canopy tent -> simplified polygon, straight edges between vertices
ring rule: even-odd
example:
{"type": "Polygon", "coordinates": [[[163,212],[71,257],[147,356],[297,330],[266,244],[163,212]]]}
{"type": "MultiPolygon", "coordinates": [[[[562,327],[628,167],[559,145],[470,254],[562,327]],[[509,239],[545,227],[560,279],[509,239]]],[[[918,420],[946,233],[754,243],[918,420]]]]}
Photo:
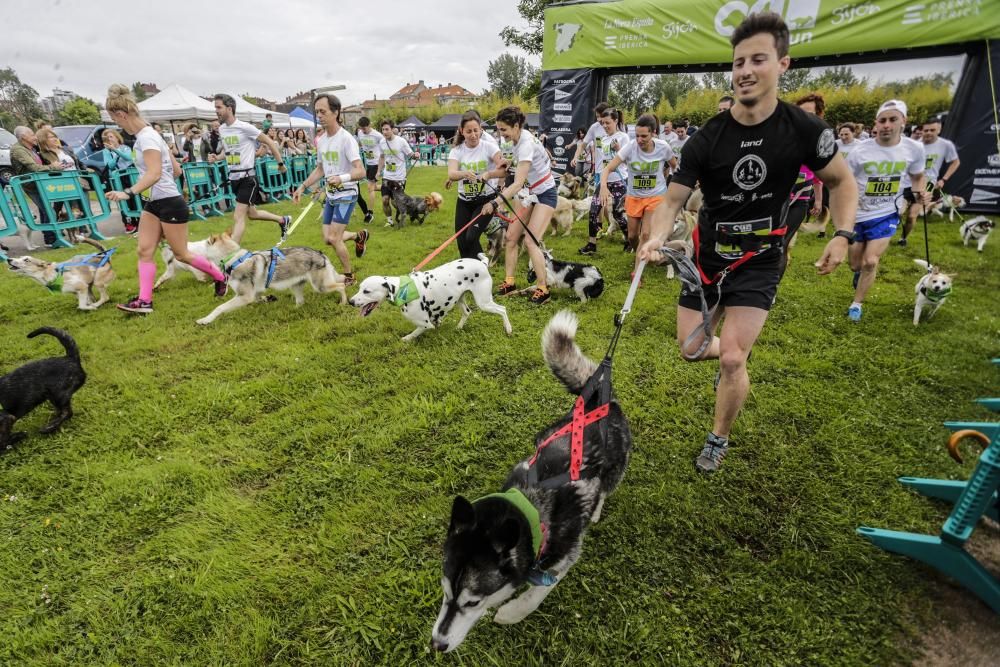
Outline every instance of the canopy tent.
{"type": "Polygon", "coordinates": [[[262,123],[266,118],[266,114],[271,114],[274,124],[287,126],[289,123],[288,114],[269,110],[260,107],[233,93],[227,93],[235,99],[236,103],[236,117],[241,120],[253,123],[262,123]]]}
{"type": "Polygon", "coordinates": [[[309,112],[304,109],[300,106],[296,106],[288,115],[293,118],[303,119],[307,121],[311,124],[314,123],[315,119],[313,115],[309,112]]]}
{"type": "MultiPolygon", "coordinates": [[[[163,122],[187,120],[215,120],[216,116],[213,103],[208,101],[176,83],[172,83],[163,90],[152,97],[138,103],[139,110],[144,119],[150,122],[163,122]]],[[[101,114],[103,120],[110,121],[110,117],[104,109],[101,114]]]]}
{"type": "Polygon", "coordinates": [[[541,90],[539,97],[541,116],[540,128],[554,144],[555,169],[564,170],[569,156],[563,147],[573,141],[574,129],[592,124],[592,109],[597,100],[606,98],[609,76],[622,72],[705,71],[731,69],[732,48],[728,41],[738,24],[751,12],[773,11],[782,15],[790,29],[792,66],[816,67],[966,53],[968,58],[957,90],[985,90],[973,109],[956,95],[944,134],[954,140],[962,158],[961,173],[968,173],[967,183],[955,183],[948,191],[984,205],[977,210],[1000,213],[1000,131],[995,104],[987,104],[997,87],[989,71],[1000,72],[1000,50],[989,51],[987,40],[1000,38],[1000,1],[962,0],[918,4],[910,0],[881,0],[877,3],[836,3],[817,0],[706,0],[698,4],[684,0],[580,0],[549,5],[545,9],[541,90]],[[976,155],[975,164],[967,165],[963,145],[970,149],[988,138],[990,150],[976,155]]]}
{"type": "Polygon", "coordinates": [[[294,129],[313,129],[315,125],[313,121],[298,117],[291,114],[287,114],[288,121],[282,121],[274,120],[274,126],[278,128],[286,128],[290,127],[294,129]]]}
{"type": "Polygon", "coordinates": [[[446,131],[449,135],[453,134],[460,123],[462,114],[446,114],[433,123],[428,125],[424,128],[428,131],[433,131],[439,134],[446,131]]]}
{"type": "Polygon", "coordinates": [[[401,129],[421,129],[427,127],[427,125],[414,115],[412,115],[400,123],[398,127],[401,129]]]}

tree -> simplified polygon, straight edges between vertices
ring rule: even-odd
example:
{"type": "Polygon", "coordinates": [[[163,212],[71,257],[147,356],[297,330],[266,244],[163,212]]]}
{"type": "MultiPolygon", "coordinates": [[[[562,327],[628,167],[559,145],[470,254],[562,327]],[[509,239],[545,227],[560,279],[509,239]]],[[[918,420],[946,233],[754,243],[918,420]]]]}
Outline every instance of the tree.
{"type": "Polygon", "coordinates": [[[11,68],[0,69],[0,110],[15,117],[19,123],[29,124],[34,120],[42,117],[43,113],[38,101],[38,92],[30,86],[21,82],[15,71],[11,68]]]}
{"type": "Polygon", "coordinates": [[[652,106],[656,106],[662,99],[667,99],[671,107],[676,107],[678,100],[690,91],[698,88],[698,79],[692,74],[662,74],[652,78],[647,87],[646,94],[652,106]]]}
{"type": "Polygon", "coordinates": [[[832,89],[839,88],[848,88],[861,82],[849,66],[836,66],[828,69],[808,82],[811,87],[832,89]]]}
{"type": "Polygon", "coordinates": [[[779,79],[778,85],[780,93],[787,93],[796,91],[809,85],[811,72],[808,68],[800,68],[796,69],[788,69],[779,79]]]}
{"type": "Polygon", "coordinates": [[[524,57],[503,53],[495,60],[488,62],[487,76],[492,92],[500,97],[508,98],[522,92],[531,82],[535,75],[535,68],[524,57]]]}
{"type": "Polygon", "coordinates": [[[142,82],[135,82],[132,86],[132,91],[135,98],[138,103],[144,100],[148,97],[143,87],[142,82]]]}
{"type": "Polygon", "coordinates": [[[85,98],[76,98],[65,104],[55,115],[55,122],[59,125],[85,125],[98,124],[101,120],[99,108],[93,101],[85,98]]]}
{"type": "Polygon", "coordinates": [[[540,55],[543,47],[544,19],[544,8],[558,0],[518,0],[518,11],[528,24],[528,28],[523,30],[512,26],[507,26],[499,33],[507,47],[515,46],[533,55],[540,55]]]}
{"type": "Polygon", "coordinates": [[[701,82],[704,88],[727,93],[731,92],[731,72],[710,72],[702,75],[701,82]]]}
{"type": "Polygon", "coordinates": [[[520,96],[526,100],[533,100],[539,96],[541,85],[541,69],[534,69],[533,76],[520,93],[520,96]]]}
{"type": "Polygon", "coordinates": [[[648,101],[646,93],[646,83],[641,73],[616,75],[612,78],[609,93],[609,103],[616,107],[638,114],[640,110],[646,108],[648,101]]]}

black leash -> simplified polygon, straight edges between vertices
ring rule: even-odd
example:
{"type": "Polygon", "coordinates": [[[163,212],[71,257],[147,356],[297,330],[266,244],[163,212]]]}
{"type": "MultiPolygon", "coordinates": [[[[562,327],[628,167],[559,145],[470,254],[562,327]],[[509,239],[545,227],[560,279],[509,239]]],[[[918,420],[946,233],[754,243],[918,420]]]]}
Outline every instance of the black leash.
{"type": "Polygon", "coordinates": [[[524,221],[519,217],[517,210],[508,198],[503,194],[502,189],[500,189],[487,182],[485,185],[494,191],[511,211],[514,216],[531,239],[540,250],[544,249],[544,245],[540,242],[524,221]]]}

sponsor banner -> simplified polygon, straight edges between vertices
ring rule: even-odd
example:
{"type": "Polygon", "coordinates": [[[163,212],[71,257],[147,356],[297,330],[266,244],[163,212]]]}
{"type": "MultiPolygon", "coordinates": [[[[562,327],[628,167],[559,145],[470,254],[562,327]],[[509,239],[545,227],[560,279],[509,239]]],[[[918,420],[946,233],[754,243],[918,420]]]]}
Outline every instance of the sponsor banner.
{"type": "Polygon", "coordinates": [[[593,102],[591,98],[594,79],[592,70],[588,69],[574,70],[543,71],[539,96],[540,116],[539,131],[547,135],[548,144],[553,150],[553,169],[560,173],[565,170],[574,150],[568,150],[564,148],[574,141],[576,128],[588,128],[593,121],[593,102]]]}
{"type": "Polygon", "coordinates": [[[764,11],[781,13],[790,29],[792,58],[889,49],[921,47],[1000,38],[1000,3],[996,0],[735,0],[614,0],[595,3],[548,6],[545,10],[543,70],[719,63],[731,62],[732,50],[728,40],[737,25],[750,13],[764,11]],[[878,34],[877,44],[872,42],[872,34],[878,34]]]}

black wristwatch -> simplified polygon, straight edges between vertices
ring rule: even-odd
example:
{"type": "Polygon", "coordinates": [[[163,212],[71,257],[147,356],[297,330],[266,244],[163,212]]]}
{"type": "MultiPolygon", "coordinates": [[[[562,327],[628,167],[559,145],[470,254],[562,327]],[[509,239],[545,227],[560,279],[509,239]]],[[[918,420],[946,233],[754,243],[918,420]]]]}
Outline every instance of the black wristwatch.
{"type": "Polygon", "coordinates": [[[122,191],[130,197],[135,195],[134,191],[129,187],[127,187],[122,191]]]}
{"type": "Polygon", "coordinates": [[[853,231],[841,230],[837,230],[833,236],[836,237],[843,237],[847,239],[849,245],[854,243],[856,239],[856,233],[853,231]]]}
{"type": "Polygon", "coordinates": [[[285,166],[285,163],[282,161],[278,161],[277,164],[279,166],[285,166]]]}

